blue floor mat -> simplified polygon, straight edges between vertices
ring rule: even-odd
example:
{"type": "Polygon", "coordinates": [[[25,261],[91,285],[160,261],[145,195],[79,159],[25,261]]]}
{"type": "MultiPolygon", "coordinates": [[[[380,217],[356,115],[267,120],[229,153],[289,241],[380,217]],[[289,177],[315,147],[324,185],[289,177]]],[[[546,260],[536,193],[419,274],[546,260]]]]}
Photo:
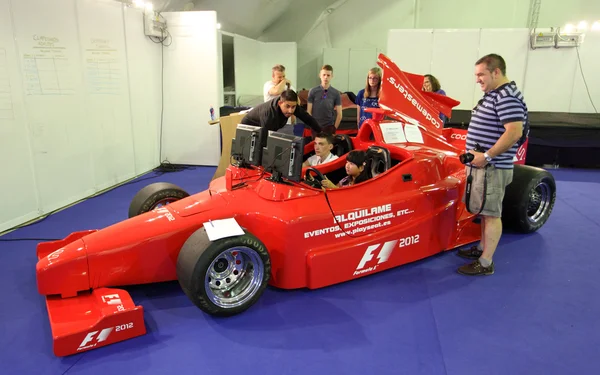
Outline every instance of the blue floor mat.
{"type": "MultiPolygon", "coordinates": [[[[126,288],[136,303],[143,305],[148,333],[140,337],[66,358],[57,358],[52,354],[50,330],[44,300],[37,292],[35,277],[35,241],[0,241],[0,283],[4,286],[0,313],[0,362],[5,374],[228,374],[239,371],[249,375],[321,374],[594,374],[600,364],[597,349],[600,345],[600,298],[600,257],[596,254],[600,237],[600,203],[596,198],[600,183],[600,171],[552,170],[557,181],[558,197],[552,217],[542,229],[531,235],[504,233],[495,257],[496,273],[490,277],[471,278],[457,274],[455,269],[465,261],[449,252],[378,274],[323,289],[287,291],[268,288],[257,304],[241,315],[219,319],[204,314],[189,301],[176,282],[126,288]]],[[[175,183],[193,194],[206,188],[216,168],[197,168],[181,172],[143,176],[144,180],[128,184],[59,212],[38,223],[1,236],[0,240],[24,238],[61,238],[73,231],[105,227],[126,218],[129,203],[135,192],[151,182],[165,181],[175,183]]]]}

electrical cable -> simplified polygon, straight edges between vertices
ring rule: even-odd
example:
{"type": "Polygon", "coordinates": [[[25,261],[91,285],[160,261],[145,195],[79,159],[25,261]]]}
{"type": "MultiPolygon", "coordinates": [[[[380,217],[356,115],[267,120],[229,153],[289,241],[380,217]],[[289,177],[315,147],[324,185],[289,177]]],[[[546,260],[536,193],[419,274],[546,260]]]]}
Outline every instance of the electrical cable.
{"type": "Polygon", "coordinates": [[[596,114],[598,114],[598,111],[592,99],[589,89],[583,70],[578,46],[575,47],[577,54],[578,62],[581,74],[587,93],[589,99],[596,114]]]}

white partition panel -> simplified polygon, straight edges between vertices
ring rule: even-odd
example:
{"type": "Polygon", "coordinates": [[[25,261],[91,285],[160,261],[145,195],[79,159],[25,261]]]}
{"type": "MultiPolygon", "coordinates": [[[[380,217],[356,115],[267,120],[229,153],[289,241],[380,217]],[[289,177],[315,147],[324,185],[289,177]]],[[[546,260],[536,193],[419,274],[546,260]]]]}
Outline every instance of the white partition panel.
{"type": "MultiPolygon", "coordinates": [[[[262,66],[260,75],[261,79],[261,83],[258,88],[260,93],[262,93],[263,84],[271,79],[272,75],[272,67],[277,64],[285,65],[286,69],[286,78],[290,80],[295,88],[299,90],[297,78],[297,46],[295,42],[280,42],[266,43],[262,42],[261,45],[262,66]]],[[[238,58],[236,55],[236,62],[238,58]]]]}
{"type": "MultiPolygon", "coordinates": [[[[350,50],[347,48],[325,48],[323,52],[323,65],[331,65],[333,69],[333,78],[331,82],[331,85],[341,92],[349,91],[350,50]]],[[[316,78],[320,72],[320,71],[318,70],[314,73],[316,78]]],[[[317,78],[317,82],[321,81],[317,78]]]]}
{"type": "MultiPolygon", "coordinates": [[[[527,90],[524,86],[526,70],[529,52],[529,29],[481,29],[481,39],[479,47],[479,57],[492,53],[500,54],[504,59],[507,65],[507,75],[510,80],[514,81],[521,90],[527,90]]],[[[476,86],[474,102],[478,101],[481,97],[482,93],[478,85],[476,86]]]]}
{"type": "Polygon", "coordinates": [[[600,69],[598,69],[600,58],[600,32],[589,32],[585,37],[583,44],[579,48],[579,55],[581,62],[581,68],[578,63],[575,69],[574,82],[571,99],[570,108],[570,112],[593,113],[600,110],[600,69]],[[595,107],[592,104],[592,100],[595,107]]]}
{"type": "Polygon", "coordinates": [[[348,91],[355,93],[366,86],[366,79],[369,69],[377,66],[377,51],[375,48],[371,49],[357,49],[351,48],[349,54],[349,82],[348,91]]]}
{"type": "Polygon", "coordinates": [[[525,78],[524,93],[528,108],[535,111],[566,112],[570,111],[570,106],[577,63],[577,54],[575,48],[540,48],[529,52],[529,56],[525,78]]]}
{"type": "Polygon", "coordinates": [[[522,87],[524,83],[527,62],[529,51],[529,29],[481,29],[481,38],[479,46],[479,58],[487,54],[494,53],[501,55],[505,59],[507,66],[507,74],[510,79],[516,82],[517,85],[522,87]]]}
{"type": "MultiPolygon", "coordinates": [[[[158,147],[158,125],[160,121],[161,47],[144,36],[141,11],[113,1],[97,0],[0,0],[0,156],[8,161],[0,185],[0,195],[5,198],[3,208],[0,212],[0,232],[75,202],[105,188],[152,169],[159,164],[158,147]]],[[[177,92],[170,99],[180,103],[178,96],[189,97],[188,93],[177,92]]],[[[215,136],[208,144],[215,144],[215,136]]]]}
{"type": "Polygon", "coordinates": [[[100,2],[89,0],[76,2],[77,16],[79,20],[79,30],[85,86],[84,90],[86,126],[89,130],[87,136],[95,140],[89,146],[89,150],[92,154],[93,172],[96,189],[103,189],[135,176],[135,161],[129,97],[128,66],[127,67],[122,6],[116,2],[100,2]],[[104,26],[113,23],[111,29],[104,26]]]}
{"type": "Polygon", "coordinates": [[[0,4],[0,159],[5,161],[0,182],[0,196],[3,197],[0,213],[0,232],[14,226],[38,216],[38,199],[27,125],[21,76],[19,69],[20,62],[15,47],[13,37],[13,25],[8,1],[2,0],[0,4]]]}
{"type": "Polygon", "coordinates": [[[435,30],[434,35],[432,49],[432,61],[430,74],[434,75],[440,82],[442,89],[451,97],[461,102],[455,109],[471,109],[476,102],[473,102],[475,87],[473,84],[474,80],[474,64],[479,56],[479,48],[480,35],[479,30],[435,30]]]}
{"type": "Polygon", "coordinates": [[[208,124],[210,117],[209,108],[213,106],[217,115],[222,89],[219,85],[218,47],[217,42],[216,12],[176,12],[163,14],[167,21],[169,31],[172,37],[172,42],[164,51],[164,118],[162,128],[162,159],[177,164],[200,165],[217,165],[220,158],[219,128],[208,124]]]}
{"type": "Polygon", "coordinates": [[[431,71],[432,57],[433,33],[432,29],[404,29],[400,30],[390,30],[388,34],[387,56],[398,65],[401,70],[417,74],[426,74],[431,71]]]}
{"type": "Polygon", "coordinates": [[[39,188],[40,212],[47,212],[63,206],[94,192],[95,183],[90,143],[97,141],[90,135],[91,125],[85,120],[83,74],[78,35],[78,21],[74,2],[70,0],[43,2],[35,0],[11,1],[13,16],[15,20],[14,30],[25,93],[25,105],[30,132],[36,181],[39,188]]]}
{"type": "Polygon", "coordinates": [[[262,95],[262,87],[266,81],[263,62],[263,56],[261,55],[262,47],[262,42],[241,36],[235,34],[234,38],[235,82],[236,100],[241,96],[245,98],[262,95]]]}

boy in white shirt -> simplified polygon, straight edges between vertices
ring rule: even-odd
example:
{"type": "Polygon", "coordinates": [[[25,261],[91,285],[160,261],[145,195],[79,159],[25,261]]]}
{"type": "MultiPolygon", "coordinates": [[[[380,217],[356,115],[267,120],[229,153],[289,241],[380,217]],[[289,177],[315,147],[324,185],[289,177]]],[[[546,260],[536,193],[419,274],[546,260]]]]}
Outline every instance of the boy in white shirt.
{"type": "Polygon", "coordinates": [[[314,143],[315,151],[315,155],[311,156],[303,163],[303,167],[315,166],[329,162],[334,160],[338,158],[338,156],[332,153],[334,137],[332,134],[321,132],[315,138],[314,143]]]}

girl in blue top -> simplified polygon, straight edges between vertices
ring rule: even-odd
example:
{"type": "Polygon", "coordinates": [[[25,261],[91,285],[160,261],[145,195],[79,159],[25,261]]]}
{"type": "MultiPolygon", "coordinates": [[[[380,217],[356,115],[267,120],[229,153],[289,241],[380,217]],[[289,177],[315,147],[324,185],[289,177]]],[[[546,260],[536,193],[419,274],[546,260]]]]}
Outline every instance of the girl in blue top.
{"type": "Polygon", "coordinates": [[[372,118],[372,114],[364,111],[367,108],[378,108],[379,106],[378,102],[381,89],[382,72],[379,67],[375,67],[369,70],[366,81],[366,87],[357,93],[355,104],[358,105],[357,112],[357,124],[359,129],[363,122],[367,119],[372,118]]]}

